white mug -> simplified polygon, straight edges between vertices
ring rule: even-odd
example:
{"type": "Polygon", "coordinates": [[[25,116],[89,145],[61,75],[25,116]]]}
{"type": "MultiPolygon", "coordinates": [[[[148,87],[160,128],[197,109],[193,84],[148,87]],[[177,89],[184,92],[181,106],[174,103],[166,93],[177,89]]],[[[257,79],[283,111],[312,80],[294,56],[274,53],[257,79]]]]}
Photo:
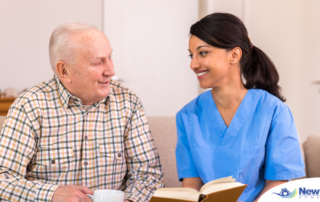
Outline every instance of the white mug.
{"type": "Polygon", "coordinates": [[[94,202],[124,202],[124,193],[123,191],[107,189],[103,189],[105,190],[95,190],[93,195],[87,194],[94,202]]]}

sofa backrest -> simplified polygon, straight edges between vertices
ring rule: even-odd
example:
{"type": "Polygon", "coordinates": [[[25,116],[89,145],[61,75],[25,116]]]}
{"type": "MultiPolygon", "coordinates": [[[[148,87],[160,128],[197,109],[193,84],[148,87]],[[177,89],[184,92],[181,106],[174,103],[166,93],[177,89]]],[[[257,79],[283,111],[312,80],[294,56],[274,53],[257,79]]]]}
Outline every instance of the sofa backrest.
{"type": "MultiPolygon", "coordinates": [[[[175,117],[147,117],[149,124],[150,129],[154,138],[160,157],[160,159],[164,173],[164,178],[166,187],[181,187],[181,182],[178,181],[178,177],[177,173],[175,155],[175,148],[177,140],[176,133],[175,117]]],[[[5,121],[5,116],[0,116],[0,132],[3,125],[4,119],[5,121]]]]}
{"type": "Polygon", "coordinates": [[[0,116],[0,132],[3,126],[4,121],[6,117],[4,116],[0,116]]]}
{"type": "Polygon", "coordinates": [[[175,150],[177,139],[176,124],[175,117],[147,117],[150,129],[152,134],[159,153],[160,159],[164,173],[164,178],[166,187],[181,187],[182,183],[178,179],[177,170],[176,165],[175,150]]]}
{"type": "Polygon", "coordinates": [[[319,156],[320,152],[320,135],[312,135],[307,138],[307,140],[303,143],[303,147],[305,155],[305,161],[307,173],[307,177],[309,178],[314,177],[320,177],[320,160],[319,156]]]}
{"type": "MultiPolygon", "coordinates": [[[[175,119],[174,117],[147,117],[149,124],[149,126],[153,136],[159,153],[162,166],[163,166],[164,176],[166,187],[181,187],[181,182],[178,181],[177,171],[176,167],[175,150],[176,143],[177,141],[175,119]]],[[[318,155],[320,154],[320,135],[312,135],[303,143],[303,147],[302,151],[304,153],[306,168],[307,177],[320,177],[320,159],[318,155]]],[[[6,116],[0,116],[0,132],[1,130],[6,116]]]]}

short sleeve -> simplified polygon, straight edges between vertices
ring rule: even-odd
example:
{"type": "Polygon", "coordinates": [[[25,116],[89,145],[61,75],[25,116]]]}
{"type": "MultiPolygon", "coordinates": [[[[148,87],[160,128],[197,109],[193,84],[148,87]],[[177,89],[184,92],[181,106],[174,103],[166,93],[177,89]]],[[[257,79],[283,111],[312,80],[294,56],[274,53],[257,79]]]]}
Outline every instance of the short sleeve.
{"type": "Polygon", "coordinates": [[[185,127],[180,113],[179,112],[176,116],[177,136],[176,155],[177,169],[178,173],[179,181],[183,181],[183,178],[195,177],[199,177],[199,175],[194,164],[191,151],[190,150],[188,138],[187,136],[185,127]]]}
{"type": "Polygon", "coordinates": [[[278,114],[276,110],[273,120],[272,120],[266,144],[265,177],[264,175],[265,179],[270,180],[286,180],[305,176],[304,166],[304,162],[302,156],[296,126],[293,117],[289,108],[286,105],[278,114]]]}

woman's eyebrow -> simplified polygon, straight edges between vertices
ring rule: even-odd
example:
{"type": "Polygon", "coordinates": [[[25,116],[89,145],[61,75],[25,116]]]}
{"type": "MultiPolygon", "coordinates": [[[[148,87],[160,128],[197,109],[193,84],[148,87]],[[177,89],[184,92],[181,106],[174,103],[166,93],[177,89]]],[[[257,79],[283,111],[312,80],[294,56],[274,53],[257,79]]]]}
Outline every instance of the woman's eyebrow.
{"type": "Polygon", "coordinates": [[[202,47],[211,47],[209,46],[203,45],[205,46],[201,46],[197,47],[197,49],[196,50],[200,49],[202,47]]]}

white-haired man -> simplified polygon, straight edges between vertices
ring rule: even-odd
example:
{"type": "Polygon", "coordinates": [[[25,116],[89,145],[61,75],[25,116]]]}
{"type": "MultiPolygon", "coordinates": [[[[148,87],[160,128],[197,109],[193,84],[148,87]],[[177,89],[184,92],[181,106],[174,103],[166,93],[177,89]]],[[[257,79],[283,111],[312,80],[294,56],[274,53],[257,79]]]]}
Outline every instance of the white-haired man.
{"type": "Polygon", "coordinates": [[[49,46],[50,62],[55,74],[53,78],[47,82],[39,84],[20,95],[11,106],[0,135],[0,201],[79,201],[88,202],[92,200],[85,194],[92,194],[95,189],[119,189],[125,191],[125,199],[132,201],[148,201],[156,189],[163,186],[163,175],[158,154],[146,120],[142,104],[135,94],[120,84],[112,81],[111,77],[115,74],[111,57],[112,49],[106,36],[93,27],[80,23],[69,23],[58,26],[52,33],[49,46]]]}

